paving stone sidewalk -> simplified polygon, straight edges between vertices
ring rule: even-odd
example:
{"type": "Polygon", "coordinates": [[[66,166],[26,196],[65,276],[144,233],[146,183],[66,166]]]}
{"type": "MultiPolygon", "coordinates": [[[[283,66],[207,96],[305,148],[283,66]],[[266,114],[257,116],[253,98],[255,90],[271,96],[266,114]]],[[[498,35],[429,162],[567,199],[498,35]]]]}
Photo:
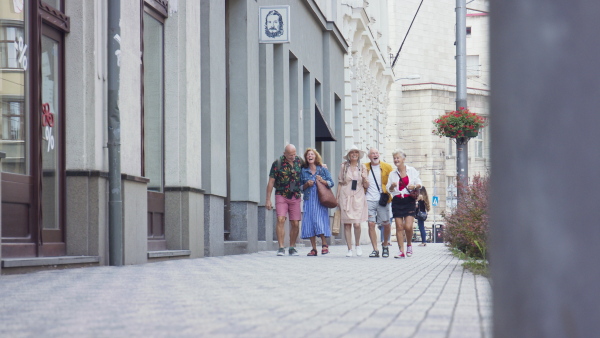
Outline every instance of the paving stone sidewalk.
{"type": "Polygon", "coordinates": [[[0,276],[0,337],[303,337],[491,337],[491,290],[489,281],[464,269],[459,260],[451,255],[443,244],[429,244],[425,247],[415,246],[415,256],[406,259],[382,258],[369,258],[370,248],[363,245],[363,256],[346,258],[346,246],[331,246],[328,256],[306,257],[310,248],[299,248],[300,257],[277,257],[274,251],[245,255],[169,261],[122,267],[99,267],[37,272],[28,274],[0,276]]]}

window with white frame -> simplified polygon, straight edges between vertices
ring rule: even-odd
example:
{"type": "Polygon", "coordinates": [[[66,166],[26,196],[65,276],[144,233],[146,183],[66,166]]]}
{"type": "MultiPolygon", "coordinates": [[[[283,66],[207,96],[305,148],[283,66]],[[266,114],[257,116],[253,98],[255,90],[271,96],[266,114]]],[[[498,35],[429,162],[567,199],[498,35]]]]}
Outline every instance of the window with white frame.
{"type": "Polygon", "coordinates": [[[479,132],[477,136],[471,140],[473,145],[473,153],[475,158],[483,158],[484,156],[484,128],[479,131],[479,132]]]}
{"type": "Polygon", "coordinates": [[[467,77],[479,77],[480,75],[480,70],[479,55],[467,55],[466,61],[467,73],[467,77]]]}

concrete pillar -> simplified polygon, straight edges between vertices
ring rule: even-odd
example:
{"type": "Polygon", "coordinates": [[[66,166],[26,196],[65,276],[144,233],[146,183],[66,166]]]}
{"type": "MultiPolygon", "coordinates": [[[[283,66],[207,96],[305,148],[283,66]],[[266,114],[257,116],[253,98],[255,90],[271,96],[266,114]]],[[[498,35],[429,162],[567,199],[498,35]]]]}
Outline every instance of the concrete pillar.
{"type": "Polygon", "coordinates": [[[226,155],[226,116],[225,112],[226,102],[226,73],[225,44],[226,39],[224,22],[225,14],[225,2],[221,0],[202,0],[200,9],[201,37],[201,112],[202,119],[201,128],[203,149],[202,154],[202,187],[205,192],[204,206],[205,210],[204,221],[204,243],[206,256],[219,256],[224,254],[223,248],[224,234],[224,198],[227,194],[226,155]]]}
{"type": "Polygon", "coordinates": [[[289,84],[290,124],[290,142],[295,145],[299,156],[302,156],[305,148],[303,145],[303,126],[301,118],[301,110],[303,109],[302,98],[302,92],[303,88],[302,79],[302,68],[301,64],[297,58],[293,58],[293,56],[290,52],[289,69],[289,84]]]}
{"type": "Polygon", "coordinates": [[[108,265],[108,216],[107,193],[108,185],[107,178],[102,176],[99,171],[68,171],[66,181],[66,238],[66,252],[68,256],[100,256],[100,265],[108,265]]]}
{"type": "Polygon", "coordinates": [[[313,74],[306,70],[303,74],[303,120],[304,128],[303,126],[304,136],[304,147],[314,147],[315,143],[315,90],[314,86],[315,78],[313,74]]]}
{"type": "Polygon", "coordinates": [[[257,177],[260,169],[259,158],[259,136],[257,132],[260,128],[259,103],[259,47],[257,42],[258,20],[257,21],[258,6],[255,2],[242,0],[232,0],[227,3],[227,11],[229,27],[228,36],[229,69],[228,73],[229,95],[229,143],[230,153],[229,182],[231,186],[230,224],[231,230],[230,239],[234,241],[243,241],[247,242],[246,252],[257,252],[258,238],[258,217],[257,208],[261,191],[260,181],[257,177]]]}
{"type": "MultiPolygon", "coordinates": [[[[2,243],[1,239],[2,237],[2,209],[0,206],[0,262],[2,258],[2,243]]],[[[6,153],[4,152],[0,152],[0,181],[1,183],[2,170],[1,161],[6,157],[6,153]]],[[[0,201],[2,200],[2,196],[1,185],[0,183],[0,201]]],[[[1,266],[0,268],[0,275],[1,273],[1,266]]]]}
{"type": "Polygon", "coordinates": [[[491,57],[493,94],[491,98],[492,189],[491,204],[491,255],[494,325],[494,337],[590,337],[598,335],[598,325],[600,296],[598,292],[600,244],[600,235],[598,199],[600,157],[596,153],[600,145],[598,134],[600,98],[600,70],[597,65],[600,52],[600,19],[600,2],[588,1],[533,0],[529,1],[491,1],[491,57]]]}
{"type": "Polygon", "coordinates": [[[201,19],[201,4],[197,2],[184,2],[178,8],[177,12],[172,13],[165,23],[165,91],[165,136],[165,159],[165,235],[168,250],[191,250],[191,257],[204,257],[204,215],[199,213],[204,207],[202,191],[198,188],[202,187],[202,177],[198,168],[204,168],[201,154],[205,144],[211,145],[211,142],[203,142],[202,117],[198,112],[198,107],[202,107],[200,82],[202,61],[198,62],[198,55],[201,55],[201,19]]]}
{"type": "Polygon", "coordinates": [[[273,48],[274,50],[274,107],[275,117],[274,132],[275,136],[273,145],[276,156],[282,156],[285,145],[291,142],[290,133],[289,90],[289,46],[286,44],[275,44],[273,48]]]}
{"type": "Polygon", "coordinates": [[[147,179],[133,177],[129,179],[122,179],[122,195],[124,208],[123,209],[123,224],[124,248],[123,252],[125,265],[142,264],[147,262],[148,242],[148,224],[147,220],[148,210],[147,204],[148,200],[147,195],[147,179]]]}
{"type": "MultiPolygon", "coordinates": [[[[274,104],[273,99],[274,95],[273,62],[273,44],[259,44],[260,61],[259,72],[259,80],[260,88],[259,92],[260,146],[260,197],[258,211],[258,238],[259,242],[264,242],[259,250],[268,250],[273,248],[273,229],[274,227],[273,218],[274,210],[268,211],[264,206],[266,199],[266,187],[268,183],[270,169],[273,162],[279,152],[275,153],[272,146],[274,141],[274,104]]],[[[272,193],[272,202],[274,205],[274,198],[272,193]]]]}

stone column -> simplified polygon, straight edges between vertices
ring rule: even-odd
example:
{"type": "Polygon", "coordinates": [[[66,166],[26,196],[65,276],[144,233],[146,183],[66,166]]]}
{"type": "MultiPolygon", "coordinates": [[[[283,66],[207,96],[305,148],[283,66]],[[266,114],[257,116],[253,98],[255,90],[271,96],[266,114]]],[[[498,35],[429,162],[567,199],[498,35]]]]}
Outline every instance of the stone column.
{"type": "Polygon", "coordinates": [[[258,232],[259,250],[268,250],[276,248],[273,244],[274,234],[273,210],[266,210],[264,204],[266,200],[266,187],[268,183],[270,169],[272,164],[276,157],[272,146],[274,138],[273,130],[274,128],[274,104],[273,99],[274,95],[273,60],[273,44],[259,44],[259,50],[260,56],[259,79],[260,87],[259,92],[260,98],[259,102],[260,146],[260,197],[258,211],[258,232]]]}
{"type": "MultiPolygon", "coordinates": [[[[2,258],[2,243],[1,239],[2,231],[2,209],[0,206],[0,261],[2,258]]],[[[1,165],[1,161],[6,157],[6,153],[4,152],[0,152],[0,181],[1,183],[2,173],[2,169],[1,171],[2,166],[1,165]]],[[[0,201],[2,200],[2,196],[1,185],[0,183],[0,201]]],[[[1,266],[0,268],[0,275],[1,273],[1,266]]]]}
{"type": "Polygon", "coordinates": [[[201,112],[202,118],[201,129],[203,150],[202,155],[202,187],[205,192],[204,199],[204,256],[220,256],[224,254],[224,206],[227,193],[226,158],[227,154],[226,147],[226,92],[225,27],[225,2],[221,0],[201,0],[200,13],[201,32],[200,36],[201,46],[201,112]]]}
{"type": "Polygon", "coordinates": [[[600,37],[599,2],[589,1],[532,0],[528,1],[491,1],[491,54],[493,94],[491,98],[492,189],[491,204],[491,257],[495,337],[590,337],[598,335],[598,319],[600,315],[598,284],[600,273],[598,262],[600,233],[598,199],[598,170],[600,166],[598,128],[600,116],[597,112],[600,105],[600,70],[597,65],[600,52],[600,37]]]}
{"type": "Polygon", "coordinates": [[[229,87],[229,141],[230,153],[229,182],[231,186],[230,201],[230,225],[231,229],[230,240],[237,242],[245,242],[246,247],[242,244],[237,243],[228,247],[226,242],[226,253],[245,253],[256,252],[258,248],[258,205],[262,187],[258,178],[260,168],[259,159],[259,110],[259,49],[257,41],[258,19],[257,21],[258,5],[254,1],[232,0],[227,3],[228,8],[227,12],[229,27],[228,43],[229,57],[228,83],[229,87]]]}
{"type": "Polygon", "coordinates": [[[201,22],[200,18],[201,6],[200,2],[183,2],[169,17],[165,25],[165,88],[174,88],[165,92],[165,136],[165,176],[165,233],[168,250],[189,250],[192,258],[204,256],[204,215],[200,212],[204,209],[203,192],[199,189],[202,185],[202,179],[199,168],[203,168],[202,151],[209,142],[204,143],[201,138],[203,134],[200,114],[197,109],[201,106],[201,70],[202,61],[198,62],[198,57],[201,53],[201,22]]]}
{"type": "Polygon", "coordinates": [[[276,156],[282,156],[285,145],[291,142],[290,133],[289,86],[289,46],[286,44],[276,44],[273,46],[274,52],[273,58],[274,76],[274,118],[275,116],[274,132],[275,136],[273,145],[276,156]]]}

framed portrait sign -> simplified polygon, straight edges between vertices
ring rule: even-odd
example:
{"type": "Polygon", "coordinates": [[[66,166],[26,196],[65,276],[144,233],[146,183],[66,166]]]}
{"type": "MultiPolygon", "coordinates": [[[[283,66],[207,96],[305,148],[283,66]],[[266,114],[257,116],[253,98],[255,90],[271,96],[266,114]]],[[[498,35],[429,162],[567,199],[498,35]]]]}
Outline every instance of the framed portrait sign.
{"type": "Polygon", "coordinates": [[[290,6],[259,6],[259,43],[289,43],[290,39],[290,6]]]}

